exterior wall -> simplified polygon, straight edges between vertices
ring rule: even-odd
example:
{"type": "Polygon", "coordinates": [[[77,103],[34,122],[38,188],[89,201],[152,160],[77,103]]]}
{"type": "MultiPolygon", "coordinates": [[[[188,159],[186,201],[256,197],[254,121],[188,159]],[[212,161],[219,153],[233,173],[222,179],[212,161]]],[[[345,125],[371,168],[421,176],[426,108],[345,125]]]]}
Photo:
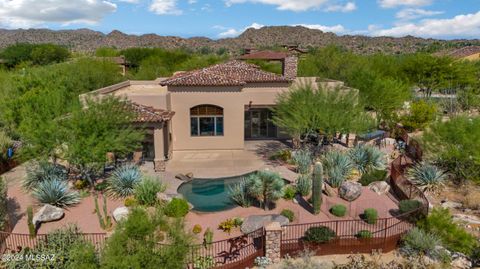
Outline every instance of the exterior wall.
{"type": "Polygon", "coordinates": [[[236,87],[173,87],[169,89],[170,93],[171,110],[175,111],[176,113],[172,120],[173,151],[188,150],[219,150],[244,149],[244,117],[245,107],[250,105],[255,106],[263,105],[268,106],[274,105],[278,94],[288,89],[289,84],[275,84],[256,84],[248,85],[243,89],[236,87]],[[203,104],[207,104],[219,106],[224,109],[224,135],[213,137],[192,137],[190,134],[190,108],[203,104]]]}

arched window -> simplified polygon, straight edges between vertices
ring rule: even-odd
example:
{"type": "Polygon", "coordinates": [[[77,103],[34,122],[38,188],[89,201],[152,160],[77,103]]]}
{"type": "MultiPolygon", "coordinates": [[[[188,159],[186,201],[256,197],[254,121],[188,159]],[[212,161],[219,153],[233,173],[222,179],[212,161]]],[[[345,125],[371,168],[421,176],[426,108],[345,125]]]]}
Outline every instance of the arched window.
{"type": "Polygon", "coordinates": [[[223,108],[217,106],[211,105],[200,105],[194,107],[190,109],[191,125],[191,136],[223,136],[224,134],[223,108]]]}

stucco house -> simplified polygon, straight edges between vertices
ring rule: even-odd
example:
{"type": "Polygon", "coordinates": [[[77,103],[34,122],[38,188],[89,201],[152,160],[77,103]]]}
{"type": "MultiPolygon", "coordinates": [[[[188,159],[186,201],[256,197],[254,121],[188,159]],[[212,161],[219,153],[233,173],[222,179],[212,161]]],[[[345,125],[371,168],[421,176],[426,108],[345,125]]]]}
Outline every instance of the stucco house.
{"type": "Polygon", "coordinates": [[[127,98],[132,104],[138,116],[135,124],[147,128],[147,135],[143,148],[143,159],[154,161],[156,171],[164,170],[166,161],[177,151],[208,150],[227,150],[244,149],[245,140],[260,139],[284,139],[289,137],[281,129],[276,127],[270,120],[272,116],[270,108],[275,105],[277,97],[280,93],[288,90],[291,85],[300,81],[309,81],[313,83],[321,83],[328,87],[344,86],[342,82],[329,80],[321,81],[314,78],[297,78],[297,57],[287,57],[283,60],[284,66],[282,75],[267,72],[260,69],[256,66],[239,60],[235,60],[194,71],[175,73],[171,78],[161,78],[151,81],[127,81],[97,90],[82,96],[93,95],[113,95],[127,98]]]}

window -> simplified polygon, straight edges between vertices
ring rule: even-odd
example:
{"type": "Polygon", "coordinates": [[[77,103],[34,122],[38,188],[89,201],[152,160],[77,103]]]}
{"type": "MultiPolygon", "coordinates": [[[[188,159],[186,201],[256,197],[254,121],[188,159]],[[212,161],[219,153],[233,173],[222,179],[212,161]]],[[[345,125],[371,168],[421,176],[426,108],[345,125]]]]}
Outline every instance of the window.
{"type": "Polygon", "coordinates": [[[223,108],[217,106],[209,105],[202,105],[191,108],[190,112],[191,122],[191,136],[224,136],[223,108]]]}

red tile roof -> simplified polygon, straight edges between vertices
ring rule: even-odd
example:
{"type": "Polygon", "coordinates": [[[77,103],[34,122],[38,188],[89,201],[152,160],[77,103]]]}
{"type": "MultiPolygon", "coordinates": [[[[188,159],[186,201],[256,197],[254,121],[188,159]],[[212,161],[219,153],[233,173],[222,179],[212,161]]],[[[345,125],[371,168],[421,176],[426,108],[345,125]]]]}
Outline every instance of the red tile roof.
{"type": "Polygon", "coordinates": [[[131,109],[136,113],[137,117],[132,121],[139,123],[159,123],[167,121],[171,119],[175,113],[176,112],[161,109],[157,109],[150,106],[146,106],[136,103],[130,102],[131,109]]]}
{"type": "Polygon", "coordinates": [[[187,72],[177,74],[168,79],[161,82],[161,85],[166,86],[241,86],[247,83],[278,82],[289,82],[290,80],[280,75],[260,70],[258,66],[235,60],[225,63],[216,65],[198,70],[187,72]]]}

